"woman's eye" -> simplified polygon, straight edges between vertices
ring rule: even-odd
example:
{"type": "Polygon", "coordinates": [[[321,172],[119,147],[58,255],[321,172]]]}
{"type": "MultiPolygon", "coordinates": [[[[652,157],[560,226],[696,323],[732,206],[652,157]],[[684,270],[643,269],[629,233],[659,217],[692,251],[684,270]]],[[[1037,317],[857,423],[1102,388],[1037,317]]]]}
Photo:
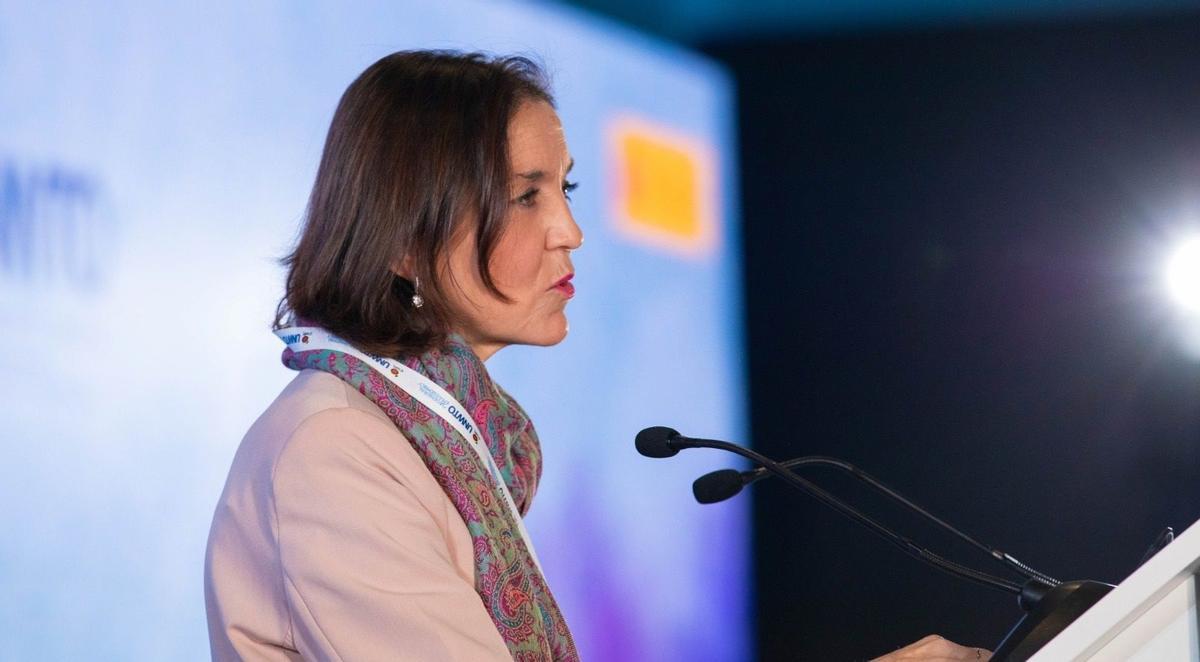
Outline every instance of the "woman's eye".
{"type": "Polygon", "coordinates": [[[522,206],[532,206],[539,191],[537,188],[533,188],[517,197],[515,201],[522,206]]]}
{"type": "Polygon", "coordinates": [[[578,188],[579,184],[577,182],[563,181],[562,188],[564,195],[568,201],[571,200],[571,193],[578,188]]]}

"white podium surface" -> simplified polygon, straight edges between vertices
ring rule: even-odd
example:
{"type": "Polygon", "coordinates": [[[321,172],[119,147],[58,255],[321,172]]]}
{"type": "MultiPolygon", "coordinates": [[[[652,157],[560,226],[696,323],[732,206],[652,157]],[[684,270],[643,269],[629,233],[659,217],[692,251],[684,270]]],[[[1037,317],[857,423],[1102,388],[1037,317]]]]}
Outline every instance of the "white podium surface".
{"type": "Polygon", "coordinates": [[[1031,662],[1104,661],[1172,662],[1177,661],[1200,662],[1200,622],[1196,606],[1197,591],[1196,576],[1200,568],[1200,523],[1192,525],[1171,543],[1114,589],[1031,658],[1031,662]]]}

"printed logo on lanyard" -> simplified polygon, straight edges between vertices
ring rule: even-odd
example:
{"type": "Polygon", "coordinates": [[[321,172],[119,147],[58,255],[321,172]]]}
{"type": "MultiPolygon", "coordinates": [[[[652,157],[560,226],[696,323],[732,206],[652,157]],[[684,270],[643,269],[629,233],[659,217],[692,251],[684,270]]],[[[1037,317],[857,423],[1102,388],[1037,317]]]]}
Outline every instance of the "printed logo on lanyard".
{"type": "Polygon", "coordinates": [[[328,350],[338,351],[357,358],[370,366],[386,379],[419,401],[448,423],[466,440],[493,479],[497,490],[505,502],[535,564],[541,573],[541,567],[519,511],[504,480],[498,465],[488,449],[483,445],[477,425],[460,402],[440,386],[414,370],[385,358],[363,352],[336,336],[318,327],[287,327],[274,332],[293,352],[328,350]]]}

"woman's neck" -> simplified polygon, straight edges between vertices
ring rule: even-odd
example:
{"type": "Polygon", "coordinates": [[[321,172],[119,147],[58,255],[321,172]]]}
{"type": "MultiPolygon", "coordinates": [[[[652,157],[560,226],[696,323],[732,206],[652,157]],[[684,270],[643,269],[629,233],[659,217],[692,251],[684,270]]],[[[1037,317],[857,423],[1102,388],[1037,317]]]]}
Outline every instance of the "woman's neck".
{"type": "Polygon", "coordinates": [[[498,351],[507,346],[507,344],[496,340],[481,339],[460,330],[455,332],[472,350],[481,362],[485,362],[498,351]]]}
{"type": "Polygon", "coordinates": [[[483,344],[470,344],[471,349],[472,349],[481,362],[485,362],[494,354],[506,345],[495,343],[485,343],[483,344]]]}

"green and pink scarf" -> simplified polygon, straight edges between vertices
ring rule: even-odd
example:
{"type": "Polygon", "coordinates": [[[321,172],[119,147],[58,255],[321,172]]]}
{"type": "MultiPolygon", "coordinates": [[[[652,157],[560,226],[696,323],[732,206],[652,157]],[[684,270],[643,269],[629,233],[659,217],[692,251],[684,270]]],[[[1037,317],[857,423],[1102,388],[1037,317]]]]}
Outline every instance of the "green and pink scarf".
{"type": "MultiPolygon", "coordinates": [[[[486,466],[447,422],[378,373],[371,365],[337,350],[294,351],[285,348],[282,363],[293,370],[314,369],[337,375],[381,408],[411,443],[464,520],[473,542],[475,565],[475,588],[515,661],[530,662],[547,660],[576,661],[579,657],[567,625],[552,594],[526,546],[486,466]]],[[[402,360],[405,365],[437,383],[464,405],[477,425],[522,516],[528,512],[542,470],[539,440],[526,413],[488,374],[482,362],[459,336],[451,336],[445,347],[402,360]]]]}

